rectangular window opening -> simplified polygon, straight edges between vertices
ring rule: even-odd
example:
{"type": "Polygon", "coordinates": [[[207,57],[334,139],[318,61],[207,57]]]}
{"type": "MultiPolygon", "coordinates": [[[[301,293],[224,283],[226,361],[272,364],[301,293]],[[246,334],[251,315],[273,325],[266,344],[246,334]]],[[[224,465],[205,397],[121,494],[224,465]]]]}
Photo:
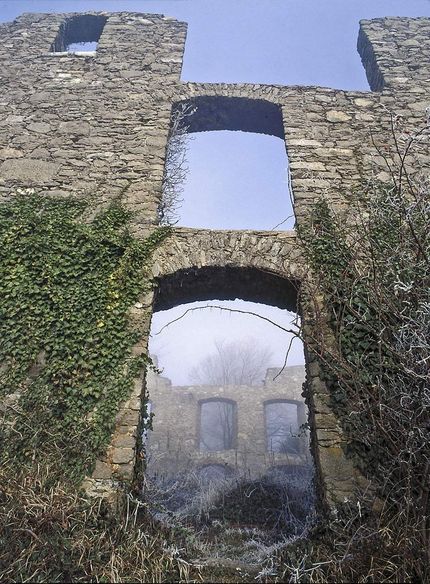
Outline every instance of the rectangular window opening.
{"type": "Polygon", "coordinates": [[[74,54],[82,52],[96,52],[100,38],[108,18],[100,15],[79,15],[68,19],[61,25],[57,37],[51,47],[51,52],[56,53],[69,53],[74,54]]]}
{"type": "Polygon", "coordinates": [[[297,404],[285,401],[278,401],[265,404],[266,439],[267,451],[273,453],[296,454],[300,454],[300,439],[298,409],[297,404]]]}

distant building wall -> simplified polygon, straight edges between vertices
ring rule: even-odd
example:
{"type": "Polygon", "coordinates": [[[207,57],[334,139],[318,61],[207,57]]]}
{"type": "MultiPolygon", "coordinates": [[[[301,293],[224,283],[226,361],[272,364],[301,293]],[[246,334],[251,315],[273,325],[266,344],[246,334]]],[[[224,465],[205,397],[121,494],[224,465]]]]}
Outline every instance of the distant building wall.
{"type": "Polygon", "coordinates": [[[308,439],[308,433],[305,429],[299,436],[300,446],[298,454],[292,453],[270,452],[267,446],[265,403],[289,400],[297,405],[299,425],[305,424],[307,420],[306,408],[302,394],[305,377],[305,366],[288,367],[274,380],[280,369],[268,369],[263,385],[258,386],[232,385],[222,387],[206,385],[186,386],[172,386],[169,379],[150,373],[147,384],[151,411],[154,415],[153,422],[153,430],[148,433],[146,448],[149,472],[170,475],[211,464],[221,464],[233,471],[253,477],[263,474],[270,468],[280,465],[312,465],[308,439]],[[236,417],[234,432],[234,440],[231,448],[212,452],[203,451],[200,446],[200,405],[207,400],[218,399],[235,403],[236,417]]]}

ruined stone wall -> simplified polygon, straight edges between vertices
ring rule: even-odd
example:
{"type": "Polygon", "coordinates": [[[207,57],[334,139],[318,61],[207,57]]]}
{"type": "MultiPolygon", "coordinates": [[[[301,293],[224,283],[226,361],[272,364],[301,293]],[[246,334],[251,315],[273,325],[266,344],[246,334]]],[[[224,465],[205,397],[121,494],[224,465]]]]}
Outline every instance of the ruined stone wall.
{"type": "MultiPolygon", "coordinates": [[[[317,87],[290,87],[247,84],[215,84],[181,83],[180,75],[187,25],[162,16],[133,13],[99,13],[107,19],[95,55],[52,54],[51,49],[63,23],[74,15],[25,14],[12,23],[0,25],[0,198],[5,201],[18,187],[35,187],[45,195],[92,198],[96,207],[104,206],[117,195],[135,212],[134,226],[136,235],[145,236],[157,220],[171,112],[182,100],[199,106],[191,119],[190,131],[231,129],[272,134],[285,141],[291,172],[296,219],[300,223],[314,201],[322,195],[347,212],[349,196],[370,179],[388,179],[386,160],[396,155],[392,131],[392,114],[402,116],[404,123],[400,142],[426,121],[426,109],[430,103],[430,19],[387,18],[361,22],[358,46],[373,92],[344,91],[317,87]]],[[[155,307],[211,297],[230,297],[235,293],[228,281],[232,273],[239,293],[294,310],[295,290],[306,278],[306,270],[295,234],[177,229],[154,257],[155,307]],[[246,292],[251,268],[257,285],[246,292]],[[286,282],[284,303],[280,297],[282,279],[286,282]]],[[[330,409],[328,393],[313,355],[307,354],[307,398],[310,406],[313,450],[319,476],[320,496],[330,502],[344,499],[361,479],[343,453],[344,440],[339,424],[330,409]]],[[[101,485],[113,479],[130,480],[133,474],[143,386],[141,378],[117,417],[117,428],[105,457],[97,463],[93,479],[101,485]]],[[[148,330],[154,299],[151,294],[137,301],[130,314],[148,330]]],[[[426,143],[410,162],[410,170],[428,172],[430,159],[426,143]]],[[[301,305],[300,309],[306,326],[307,306],[301,305]]]]}
{"type": "Polygon", "coordinates": [[[62,23],[73,15],[25,14],[12,23],[0,26],[2,42],[0,49],[2,94],[1,107],[0,193],[5,197],[17,186],[35,186],[56,196],[71,194],[81,197],[95,196],[100,205],[130,187],[125,199],[137,211],[136,222],[145,233],[144,225],[155,221],[161,189],[166,144],[172,103],[211,98],[212,106],[198,109],[192,130],[231,129],[271,133],[285,139],[292,175],[296,216],[300,219],[310,201],[323,194],[339,202],[361,181],[372,175],[383,178],[388,168],[372,147],[370,129],[378,139],[384,129],[383,143],[390,142],[388,109],[404,116],[411,126],[423,122],[427,105],[428,41],[429,19],[382,19],[361,22],[359,46],[369,78],[379,93],[343,91],[316,87],[290,87],[249,84],[212,84],[180,83],[180,75],[187,25],[162,16],[127,13],[109,14],[94,57],[49,52],[62,23]],[[265,125],[260,119],[273,117],[272,105],[280,109],[280,117],[265,125]],[[263,104],[255,111],[255,99],[263,104]]]}
{"type": "Polygon", "coordinates": [[[25,14],[12,23],[0,26],[1,93],[0,112],[0,192],[5,198],[17,186],[33,186],[52,196],[95,197],[96,205],[103,205],[120,194],[125,187],[130,186],[128,203],[133,205],[137,215],[136,219],[141,227],[154,221],[161,189],[166,141],[169,129],[171,105],[165,95],[179,83],[186,31],[185,24],[161,16],[123,13],[108,15],[95,56],[81,56],[50,51],[62,23],[74,15],[25,14]]]}
{"type": "Polygon", "coordinates": [[[211,464],[221,464],[232,471],[253,477],[260,476],[272,467],[286,465],[307,465],[311,464],[307,433],[300,434],[300,453],[294,454],[271,452],[266,447],[265,404],[271,401],[289,400],[297,404],[300,426],[308,420],[302,395],[305,372],[304,365],[284,368],[279,377],[280,369],[268,369],[264,383],[260,386],[212,386],[208,385],[186,386],[172,386],[169,379],[150,373],[147,382],[153,420],[153,431],[149,432],[146,447],[149,457],[149,469],[151,473],[167,475],[172,475],[211,464]],[[219,398],[235,404],[236,416],[233,445],[230,449],[209,452],[200,449],[200,422],[199,409],[202,402],[219,398]]]}

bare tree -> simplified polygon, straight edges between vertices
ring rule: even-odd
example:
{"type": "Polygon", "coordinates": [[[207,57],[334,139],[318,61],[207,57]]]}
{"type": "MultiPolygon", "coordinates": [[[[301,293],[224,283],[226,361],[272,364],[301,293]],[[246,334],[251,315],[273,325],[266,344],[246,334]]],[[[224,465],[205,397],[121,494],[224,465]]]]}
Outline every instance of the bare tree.
{"type": "Polygon", "coordinates": [[[178,210],[183,200],[181,196],[183,192],[185,181],[189,170],[187,164],[187,148],[191,138],[188,132],[189,127],[187,123],[187,118],[195,113],[197,108],[185,103],[178,106],[173,113],[171,123],[169,138],[166,153],[165,169],[162,186],[162,199],[158,210],[159,220],[161,225],[172,225],[178,222],[178,210]]]}
{"type": "Polygon", "coordinates": [[[272,354],[267,348],[258,343],[257,339],[249,338],[241,342],[228,342],[219,340],[215,342],[215,352],[202,359],[190,372],[190,376],[193,381],[200,384],[215,385],[261,385],[267,369],[270,365],[272,354]]]}

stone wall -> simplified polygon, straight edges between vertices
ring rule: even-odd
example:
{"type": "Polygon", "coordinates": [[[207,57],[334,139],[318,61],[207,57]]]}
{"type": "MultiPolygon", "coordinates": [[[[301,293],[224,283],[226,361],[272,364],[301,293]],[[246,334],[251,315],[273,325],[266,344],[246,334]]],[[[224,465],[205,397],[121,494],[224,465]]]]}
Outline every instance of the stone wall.
{"type": "Polygon", "coordinates": [[[208,465],[219,464],[232,471],[256,478],[275,466],[291,465],[300,466],[311,464],[307,433],[303,432],[299,437],[300,443],[299,453],[270,452],[266,444],[266,421],[264,407],[266,403],[284,400],[290,401],[297,405],[300,426],[308,420],[302,395],[305,372],[304,366],[290,366],[281,371],[274,368],[268,370],[263,384],[251,386],[242,385],[218,386],[202,385],[192,386],[172,386],[169,379],[150,373],[147,380],[147,387],[150,398],[151,411],[154,415],[152,431],[148,433],[146,450],[149,455],[149,471],[153,474],[173,475],[187,470],[191,470],[208,465]],[[200,449],[200,421],[199,408],[202,403],[215,399],[227,400],[235,405],[236,420],[231,448],[212,452],[200,449]]]}
{"type": "Polygon", "coordinates": [[[15,186],[33,186],[52,196],[94,197],[97,205],[104,205],[130,185],[129,201],[138,213],[137,220],[141,226],[154,220],[161,189],[166,141],[169,129],[171,106],[165,92],[171,93],[179,82],[186,31],[186,25],[162,16],[120,13],[108,15],[95,56],[50,52],[62,23],[75,15],[25,14],[12,23],[0,26],[2,68],[1,72],[0,133],[0,194],[7,197],[15,186]]]}
{"type": "MultiPolygon", "coordinates": [[[[271,134],[284,140],[290,164],[296,218],[299,224],[315,199],[324,196],[348,214],[348,197],[370,179],[387,180],[389,176],[386,161],[396,158],[391,116],[402,116],[404,127],[399,138],[401,147],[412,131],[425,123],[430,102],[430,19],[387,18],[361,22],[358,46],[373,92],[344,91],[317,87],[289,87],[252,84],[215,84],[181,83],[180,76],[187,24],[163,16],[134,13],[97,13],[106,20],[96,54],[51,53],[62,25],[75,15],[25,14],[11,23],[0,25],[0,198],[5,201],[18,187],[35,187],[47,196],[91,198],[98,209],[119,195],[135,213],[134,228],[137,236],[145,236],[157,222],[157,211],[161,195],[165,156],[172,108],[184,101],[199,106],[190,121],[190,130],[232,129],[271,134]]],[[[177,229],[158,251],[154,260],[155,291],[132,306],[131,315],[148,332],[152,310],[192,300],[241,296],[299,310],[308,335],[309,308],[304,301],[299,307],[298,289],[306,283],[307,271],[294,233],[216,231],[177,229]]],[[[343,452],[344,440],[339,424],[330,409],[328,393],[313,355],[307,353],[307,399],[310,409],[313,451],[319,480],[320,497],[330,503],[350,495],[360,478],[343,452]]],[[[93,485],[103,488],[115,479],[130,481],[133,476],[142,397],[145,386],[141,378],[117,417],[117,428],[105,457],[96,464],[93,485]]],[[[430,160],[427,143],[423,143],[410,162],[411,171],[428,172],[430,160]]]]}

